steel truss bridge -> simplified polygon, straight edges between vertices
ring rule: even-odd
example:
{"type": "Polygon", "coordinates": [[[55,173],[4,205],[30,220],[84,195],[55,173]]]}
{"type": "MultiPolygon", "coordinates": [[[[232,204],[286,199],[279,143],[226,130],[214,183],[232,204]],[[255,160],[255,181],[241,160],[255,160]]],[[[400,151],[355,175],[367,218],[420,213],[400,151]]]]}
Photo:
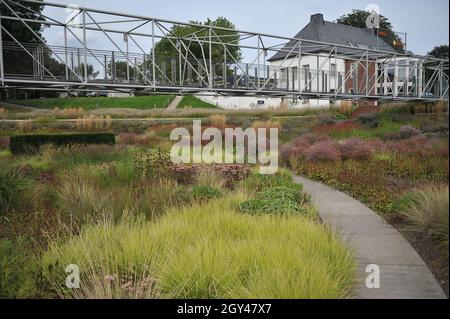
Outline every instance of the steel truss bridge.
{"type": "Polygon", "coordinates": [[[357,100],[361,99],[378,100],[418,100],[429,101],[448,100],[449,82],[449,61],[426,56],[388,52],[362,46],[348,46],[224,28],[208,25],[186,23],[83,7],[76,7],[58,3],[24,0],[0,0],[1,9],[0,16],[0,88],[7,89],[71,91],[106,91],[190,94],[199,93],[235,96],[264,96],[303,99],[357,100]],[[19,36],[4,26],[11,21],[21,24],[32,36],[33,40],[26,43],[17,40],[19,36]],[[58,36],[59,43],[49,43],[32,27],[37,24],[46,27],[46,31],[58,36]],[[44,5],[54,13],[54,18],[32,9],[31,5],[44,5]],[[283,51],[285,58],[273,64],[268,61],[272,55],[283,51]],[[21,64],[20,72],[14,71],[7,63],[21,64]],[[173,31],[182,26],[188,31],[180,35],[173,31]],[[338,69],[339,61],[344,61],[349,67],[338,69]],[[164,41],[165,50],[158,50],[159,41],[164,41]],[[7,56],[20,57],[12,62],[7,56]]]}

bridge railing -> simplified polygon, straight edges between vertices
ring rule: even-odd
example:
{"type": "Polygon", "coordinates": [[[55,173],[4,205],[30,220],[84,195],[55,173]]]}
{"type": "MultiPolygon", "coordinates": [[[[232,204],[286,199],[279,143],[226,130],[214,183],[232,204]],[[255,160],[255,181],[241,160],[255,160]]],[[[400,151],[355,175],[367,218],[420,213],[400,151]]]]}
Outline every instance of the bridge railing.
{"type": "Polygon", "coordinates": [[[189,92],[208,91],[214,93],[234,95],[248,94],[282,96],[297,98],[303,95],[307,97],[343,99],[353,98],[448,100],[449,61],[434,58],[382,51],[372,48],[362,48],[218,27],[198,24],[178,22],[155,18],[31,0],[0,0],[1,9],[0,16],[0,81],[3,88],[71,90],[85,89],[189,92]],[[44,5],[60,12],[51,17],[33,9],[33,5],[44,5]],[[27,41],[20,40],[23,35],[15,33],[16,29],[10,27],[12,23],[19,24],[27,30],[27,41]],[[45,27],[45,35],[51,34],[50,41],[45,40],[36,30],[36,26],[45,27]]]}

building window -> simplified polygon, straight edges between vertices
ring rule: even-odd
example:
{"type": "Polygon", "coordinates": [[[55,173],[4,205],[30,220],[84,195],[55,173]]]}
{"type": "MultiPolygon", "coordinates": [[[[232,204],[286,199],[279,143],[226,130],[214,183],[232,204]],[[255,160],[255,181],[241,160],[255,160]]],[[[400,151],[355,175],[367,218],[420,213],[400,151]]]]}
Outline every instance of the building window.
{"type": "Polygon", "coordinates": [[[284,68],[280,68],[279,70],[280,76],[280,80],[285,81],[286,79],[286,69],[284,68]]]}
{"type": "Polygon", "coordinates": [[[308,65],[304,65],[303,68],[304,75],[303,76],[305,88],[303,89],[307,90],[310,90],[310,82],[309,84],[310,78],[310,66],[308,65]]]}
{"type": "Polygon", "coordinates": [[[330,69],[330,73],[331,77],[335,77],[336,75],[337,70],[336,65],[337,64],[332,63],[330,69]]]}
{"type": "Polygon", "coordinates": [[[292,80],[295,81],[297,80],[298,75],[297,71],[298,69],[297,67],[293,67],[291,68],[292,72],[292,80]]]}

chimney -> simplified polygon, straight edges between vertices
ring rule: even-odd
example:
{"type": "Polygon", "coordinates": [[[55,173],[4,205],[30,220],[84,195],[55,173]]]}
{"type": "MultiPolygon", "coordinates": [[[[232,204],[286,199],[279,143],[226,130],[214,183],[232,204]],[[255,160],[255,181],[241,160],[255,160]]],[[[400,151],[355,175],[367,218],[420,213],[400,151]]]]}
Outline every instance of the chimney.
{"type": "Polygon", "coordinates": [[[311,23],[316,24],[324,24],[324,18],[323,14],[319,14],[321,13],[317,14],[311,15],[311,23]]]}

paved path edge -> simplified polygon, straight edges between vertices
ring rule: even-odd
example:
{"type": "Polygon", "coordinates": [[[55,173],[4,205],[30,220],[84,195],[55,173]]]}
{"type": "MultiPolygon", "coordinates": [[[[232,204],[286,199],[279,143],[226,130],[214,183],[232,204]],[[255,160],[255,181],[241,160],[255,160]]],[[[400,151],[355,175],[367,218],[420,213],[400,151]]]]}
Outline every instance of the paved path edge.
{"type": "Polygon", "coordinates": [[[340,233],[343,239],[354,251],[358,264],[359,277],[358,279],[359,285],[357,289],[355,298],[360,299],[448,299],[443,290],[423,260],[403,236],[393,227],[377,214],[362,203],[343,193],[318,182],[313,181],[303,177],[295,176],[294,181],[303,185],[305,192],[311,195],[313,205],[317,208],[319,214],[324,223],[340,233]],[[365,284],[366,279],[370,274],[365,272],[368,265],[377,265],[380,270],[380,289],[368,289],[365,284]]]}

